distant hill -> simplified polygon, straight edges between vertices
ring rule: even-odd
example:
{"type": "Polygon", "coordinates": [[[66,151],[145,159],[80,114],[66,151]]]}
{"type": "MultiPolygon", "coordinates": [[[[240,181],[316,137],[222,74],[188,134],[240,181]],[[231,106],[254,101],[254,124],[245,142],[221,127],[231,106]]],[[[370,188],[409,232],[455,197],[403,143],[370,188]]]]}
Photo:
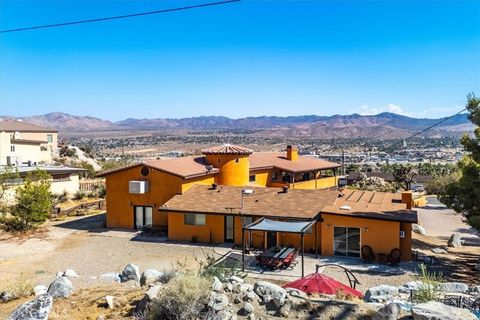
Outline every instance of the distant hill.
{"type": "MultiPolygon", "coordinates": [[[[44,115],[20,118],[26,122],[53,128],[65,132],[108,131],[125,130],[136,131],[195,130],[199,131],[206,130],[218,130],[241,129],[258,130],[258,134],[268,136],[299,137],[337,138],[360,137],[372,138],[380,136],[384,138],[399,138],[407,136],[413,132],[427,127],[443,119],[413,118],[392,113],[382,113],[375,115],[362,115],[356,114],[327,116],[309,115],[284,117],[270,116],[249,117],[236,119],[220,116],[206,116],[176,119],[163,118],[151,119],[138,119],[130,118],[113,123],[109,121],[87,116],[75,116],[59,112],[55,112],[44,115]]],[[[467,118],[467,114],[459,114],[436,127],[428,134],[443,135],[449,135],[472,130],[473,126],[467,118]]],[[[13,119],[11,117],[5,116],[1,118],[13,119]]]]}

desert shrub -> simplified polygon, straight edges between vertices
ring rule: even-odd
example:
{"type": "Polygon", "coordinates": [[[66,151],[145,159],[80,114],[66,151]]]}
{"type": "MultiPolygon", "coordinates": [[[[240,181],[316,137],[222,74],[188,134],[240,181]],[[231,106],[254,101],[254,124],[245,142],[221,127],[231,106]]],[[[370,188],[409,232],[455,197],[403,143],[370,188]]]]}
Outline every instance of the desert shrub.
{"type": "Polygon", "coordinates": [[[103,185],[99,185],[97,188],[97,195],[99,198],[103,198],[103,200],[106,196],[106,187],[103,185]]]}
{"type": "Polygon", "coordinates": [[[423,284],[419,286],[417,290],[413,292],[413,301],[421,303],[435,300],[439,297],[440,293],[439,286],[443,279],[443,274],[441,273],[432,272],[428,271],[427,266],[423,263],[419,265],[420,270],[420,274],[419,279],[423,284]]]}
{"type": "Polygon", "coordinates": [[[355,296],[351,294],[346,292],[340,288],[335,293],[335,299],[340,300],[346,300],[348,301],[357,300],[359,299],[355,296]]]}
{"type": "Polygon", "coordinates": [[[197,259],[197,263],[200,265],[199,272],[200,275],[207,278],[211,278],[216,277],[222,281],[226,281],[230,276],[235,276],[243,278],[246,276],[241,270],[241,265],[239,261],[231,259],[225,259],[221,261],[217,261],[214,256],[209,254],[205,254],[205,259],[201,260],[197,259]]]}
{"type": "Polygon", "coordinates": [[[158,319],[171,320],[197,319],[208,302],[210,291],[210,281],[203,277],[191,274],[186,274],[173,279],[159,294],[157,299],[153,300],[140,318],[144,320],[156,320],[158,319]]]}
{"type": "Polygon", "coordinates": [[[1,222],[3,229],[10,231],[24,231],[33,228],[42,223],[49,217],[53,203],[52,199],[53,199],[50,189],[50,183],[48,174],[44,171],[40,170],[36,170],[35,172],[28,174],[23,185],[17,188],[15,198],[17,203],[9,210],[11,215],[2,218],[1,222]]]}
{"type": "Polygon", "coordinates": [[[79,190],[77,190],[74,195],[74,200],[81,200],[85,198],[86,196],[86,195],[83,191],[79,190]]]}
{"type": "Polygon", "coordinates": [[[33,292],[33,286],[31,282],[24,280],[20,280],[22,281],[19,281],[1,288],[0,291],[4,291],[10,293],[14,299],[22,298],[31,296],[33,292]]]}
{"type": "Polygon", "coordinates": [[[52,194],[54,203],[62,203],[67,202],[70,196],[69,192],[66,190],[65,189],[62,193],[56,194],[52,194]]]}

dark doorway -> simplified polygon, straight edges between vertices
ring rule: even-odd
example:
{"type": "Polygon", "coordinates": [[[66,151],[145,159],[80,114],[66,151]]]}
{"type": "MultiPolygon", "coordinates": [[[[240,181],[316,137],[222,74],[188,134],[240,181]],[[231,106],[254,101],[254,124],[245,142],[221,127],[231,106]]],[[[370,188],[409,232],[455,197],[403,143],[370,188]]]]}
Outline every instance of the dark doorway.
{"type": "Polygon", "coordinates": [[[277,232],[267,232],[267,248],[269,248],[273,247],[277,245],[277,232]]]}

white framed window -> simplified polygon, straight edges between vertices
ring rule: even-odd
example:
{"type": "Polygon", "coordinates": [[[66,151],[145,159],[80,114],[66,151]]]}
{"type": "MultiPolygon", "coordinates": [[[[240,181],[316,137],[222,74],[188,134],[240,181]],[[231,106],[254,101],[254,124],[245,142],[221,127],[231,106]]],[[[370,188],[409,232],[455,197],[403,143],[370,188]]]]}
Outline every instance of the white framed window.
{"type": "Polygon", "coordinates": [[[201,226],[206,225],[206,215],[204,214],[196,214],[186,213],[188,214],[184,214],[184,224],[187,225],[199,225],[201,226]]]}
{"type": "Polygon", "coordinates": [[[15,145],[12,145],[10,146],[11,152],[15,152],[15,145]]]}
{"type": "Polygon", "coordinates": [[[49,143],[53,143],[53,135],[51,134],[47,134],[47,142],[49,143]]]}

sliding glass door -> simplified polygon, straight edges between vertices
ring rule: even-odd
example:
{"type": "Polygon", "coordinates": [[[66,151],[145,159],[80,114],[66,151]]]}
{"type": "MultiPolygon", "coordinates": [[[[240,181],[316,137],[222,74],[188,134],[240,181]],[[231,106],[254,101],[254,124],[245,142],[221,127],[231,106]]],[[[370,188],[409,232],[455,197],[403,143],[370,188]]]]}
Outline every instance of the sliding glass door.
{"type": "Polygon", "coordinates": [[[137,229],[141,229],[143,226],[148,225],[152,225],[153,223],[153,218],[152,216],[153,212],[153,208],[149,206],[135,206],[134,209],[134,227],[137,229]]]}
{"type": "Polygon", "coordinates": [[[333,241],[334,247],[334,255],[340,256],[355,257],[360,257],[360,228],[340,227],[334,226],[334,237],[333,241]]]}

